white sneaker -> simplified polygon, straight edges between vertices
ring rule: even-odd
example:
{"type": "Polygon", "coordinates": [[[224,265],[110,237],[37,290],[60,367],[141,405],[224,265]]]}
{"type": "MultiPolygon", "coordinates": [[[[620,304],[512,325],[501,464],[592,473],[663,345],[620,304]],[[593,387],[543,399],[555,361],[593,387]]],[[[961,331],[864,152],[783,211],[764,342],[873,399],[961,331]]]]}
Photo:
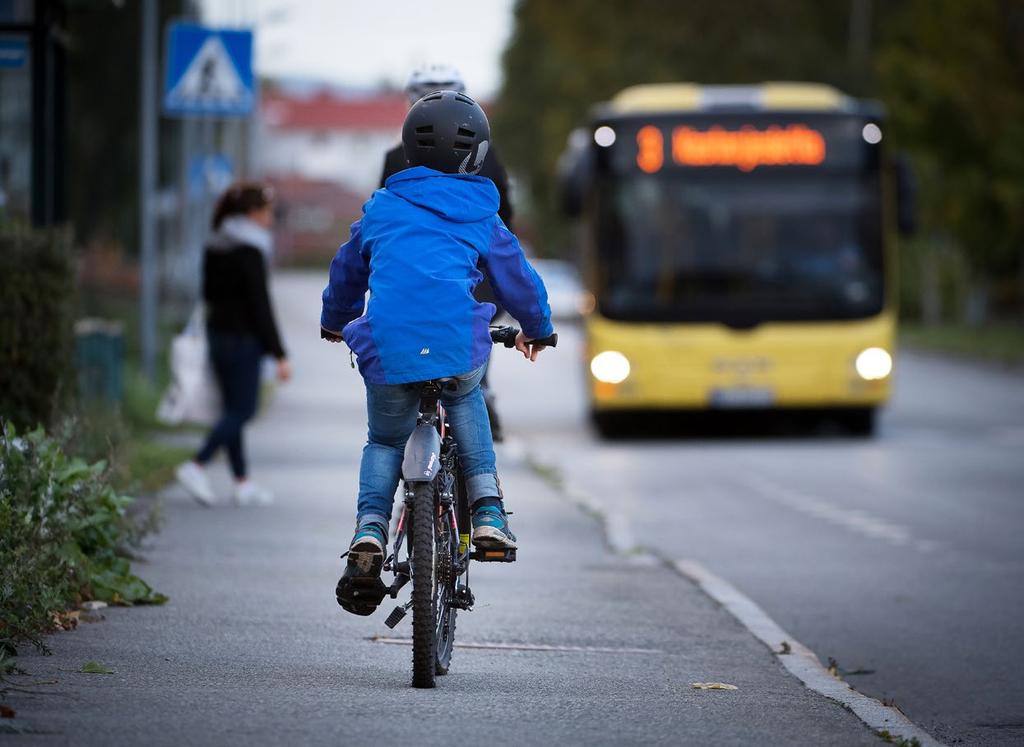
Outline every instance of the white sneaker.
{"type": "Polygon", "coordinates": [[[250,480],[246,480],[241,482],[236,483],[234,498],[236,504],[240,506],[251,505],[269,505],[273,503],[274,497],[272,493],[267,489],[257,484],[250,480]]]}
{"type": "Polygon", "coordinates": [[[208,507],[214,505],[217,500],[211,484],[204,468],[193,461],[188,461],[179,465],[176,470],[176,478],[198,503],[208,507]]]}

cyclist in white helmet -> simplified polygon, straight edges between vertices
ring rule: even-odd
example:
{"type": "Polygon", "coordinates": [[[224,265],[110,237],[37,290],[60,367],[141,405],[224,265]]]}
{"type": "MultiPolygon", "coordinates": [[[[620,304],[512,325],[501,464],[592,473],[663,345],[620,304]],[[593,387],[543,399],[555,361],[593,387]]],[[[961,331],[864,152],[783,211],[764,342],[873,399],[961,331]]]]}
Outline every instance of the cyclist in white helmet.
{"type": "MultiPolygon", "coordinates": [[[[465,82],[457,69],[447,65],[424,65],[414,70],[410,76],[405,88],[410,107],[426,94],[438,90],[452,90],[465,94],[465,82]]],[[[492,180],[498,190],[500,203],[498,214],[510,231],[514,231],[512,224],[513,211],[508,199],[508,178],[507,173],[492,144],[479,174],[492,180]]],[[[379,187],[383,188],[388,177],[408,167],[400,142],[387,152],[379,187]]]]}
{"type": "MultiPolygon", "coordinates": [[[[459,71],[452,66],[432,64],[418,67],[411,73],[405,88],[410,107],[425,95],[438,90],[452,90],[465,94],[465,83],[459,71]]],[[[512,223],[513,212],[508,197],[508,175],[492,143],[478,174],[490,179],[498,190],[499,200],[498,215],[509,230],[515,232],[512,223]]],[[[379,187],[384,188],[387,178],[409,167],[400,141],[396,146],[387,152],[379,187]]],[[[483,387],[494,441],[503,441],[503,433],[495,406],[494,395],[485,372],[483,387]]],[[[475,296],[479,302],[495,303],[497,309],[496,316],[502,313],[493,290],[485,279],[476,289],[475,296]]]]}
{"type": "Polygon", "coordinates": [[[413,71],[405,87],[405,91],[409,99],[410,106],[428,93],[438,90],[453,90],[461,93],[465,93],[465,84],[459,71],[453,67],[446,65],[424,65],[413,71]]]}

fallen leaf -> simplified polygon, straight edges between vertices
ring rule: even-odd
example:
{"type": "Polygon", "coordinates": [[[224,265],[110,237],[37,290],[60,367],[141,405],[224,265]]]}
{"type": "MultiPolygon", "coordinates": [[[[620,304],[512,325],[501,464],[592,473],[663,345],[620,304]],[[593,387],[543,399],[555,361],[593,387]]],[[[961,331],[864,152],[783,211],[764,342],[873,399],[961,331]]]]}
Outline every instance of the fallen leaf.
{"type": "Polygon", "coordinates": [[[738,690],[737,686],[729,684],[717,682],[695,682],[690,684],[693,689],[710,690],[738,690]]]}
{"type": "Polygon", "coordinates": [[[55,627],[61,630],[68,631],[72,630],[76,628],[79,620],[79,610],[73,610],[71,611],[57,611],[53,612],[53,623],[55,627]]]}
{"type": "Polygon", "coordinates": [[[0,704],[0,718],[14,718],[17,712],[12,708],[6,705],[0,704]]]}
{"type": "Polygon", "coordinates": [[[82,673],[99,674],[113,674],[114,671],[99,663],[92,661],[84,663],[79,671],[82,673]]]}
{"type": "Polygon", "coordinates": [[[786,655],[790,654],[792,650],[790,645],[788,641],[781,641],[781,648],[778,654],[782,655],[786,655]]]}

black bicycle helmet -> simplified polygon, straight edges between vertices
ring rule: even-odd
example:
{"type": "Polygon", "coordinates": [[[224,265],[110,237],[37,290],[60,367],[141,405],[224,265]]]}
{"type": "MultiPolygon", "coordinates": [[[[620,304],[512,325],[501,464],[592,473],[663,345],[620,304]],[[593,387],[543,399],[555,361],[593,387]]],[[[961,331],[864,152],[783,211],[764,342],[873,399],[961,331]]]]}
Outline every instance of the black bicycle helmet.
{"type": "Polygon", "coordinates": [[[412,106],[404,122],[402,137],[404,154],[409,166],[424,166],[446,173],[478,174],[489,148],[489,123],[481,107],[469,97],[457,91],[445,90],[427,94],[412,106]]]}

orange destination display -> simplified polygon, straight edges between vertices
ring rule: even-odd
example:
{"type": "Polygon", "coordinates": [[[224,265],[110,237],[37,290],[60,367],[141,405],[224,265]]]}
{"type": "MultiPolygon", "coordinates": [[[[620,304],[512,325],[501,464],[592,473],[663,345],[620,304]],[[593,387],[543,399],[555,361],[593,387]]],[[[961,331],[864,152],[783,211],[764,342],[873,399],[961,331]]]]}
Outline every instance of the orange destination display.
{"type": "MultiPolygon", "coordinates": [[[[715,125],[704,131],[687,126],[676,127],[672,132],[671,151],[673,163],[682,166],[709,167],[735,167],[747,173],[760,166],[811,166],[823,164],[826,154],[826,140],[820,132],[802,124],[792,124],[787,126],[771,125],[763,129],[748,125],[732,131],[715,125]]],[[[664,158],[664,144],[661,130],[653,126],[645,126],[637,132],[637,166],[646,173],[654,173],[662,169],[664,158]]]]}

